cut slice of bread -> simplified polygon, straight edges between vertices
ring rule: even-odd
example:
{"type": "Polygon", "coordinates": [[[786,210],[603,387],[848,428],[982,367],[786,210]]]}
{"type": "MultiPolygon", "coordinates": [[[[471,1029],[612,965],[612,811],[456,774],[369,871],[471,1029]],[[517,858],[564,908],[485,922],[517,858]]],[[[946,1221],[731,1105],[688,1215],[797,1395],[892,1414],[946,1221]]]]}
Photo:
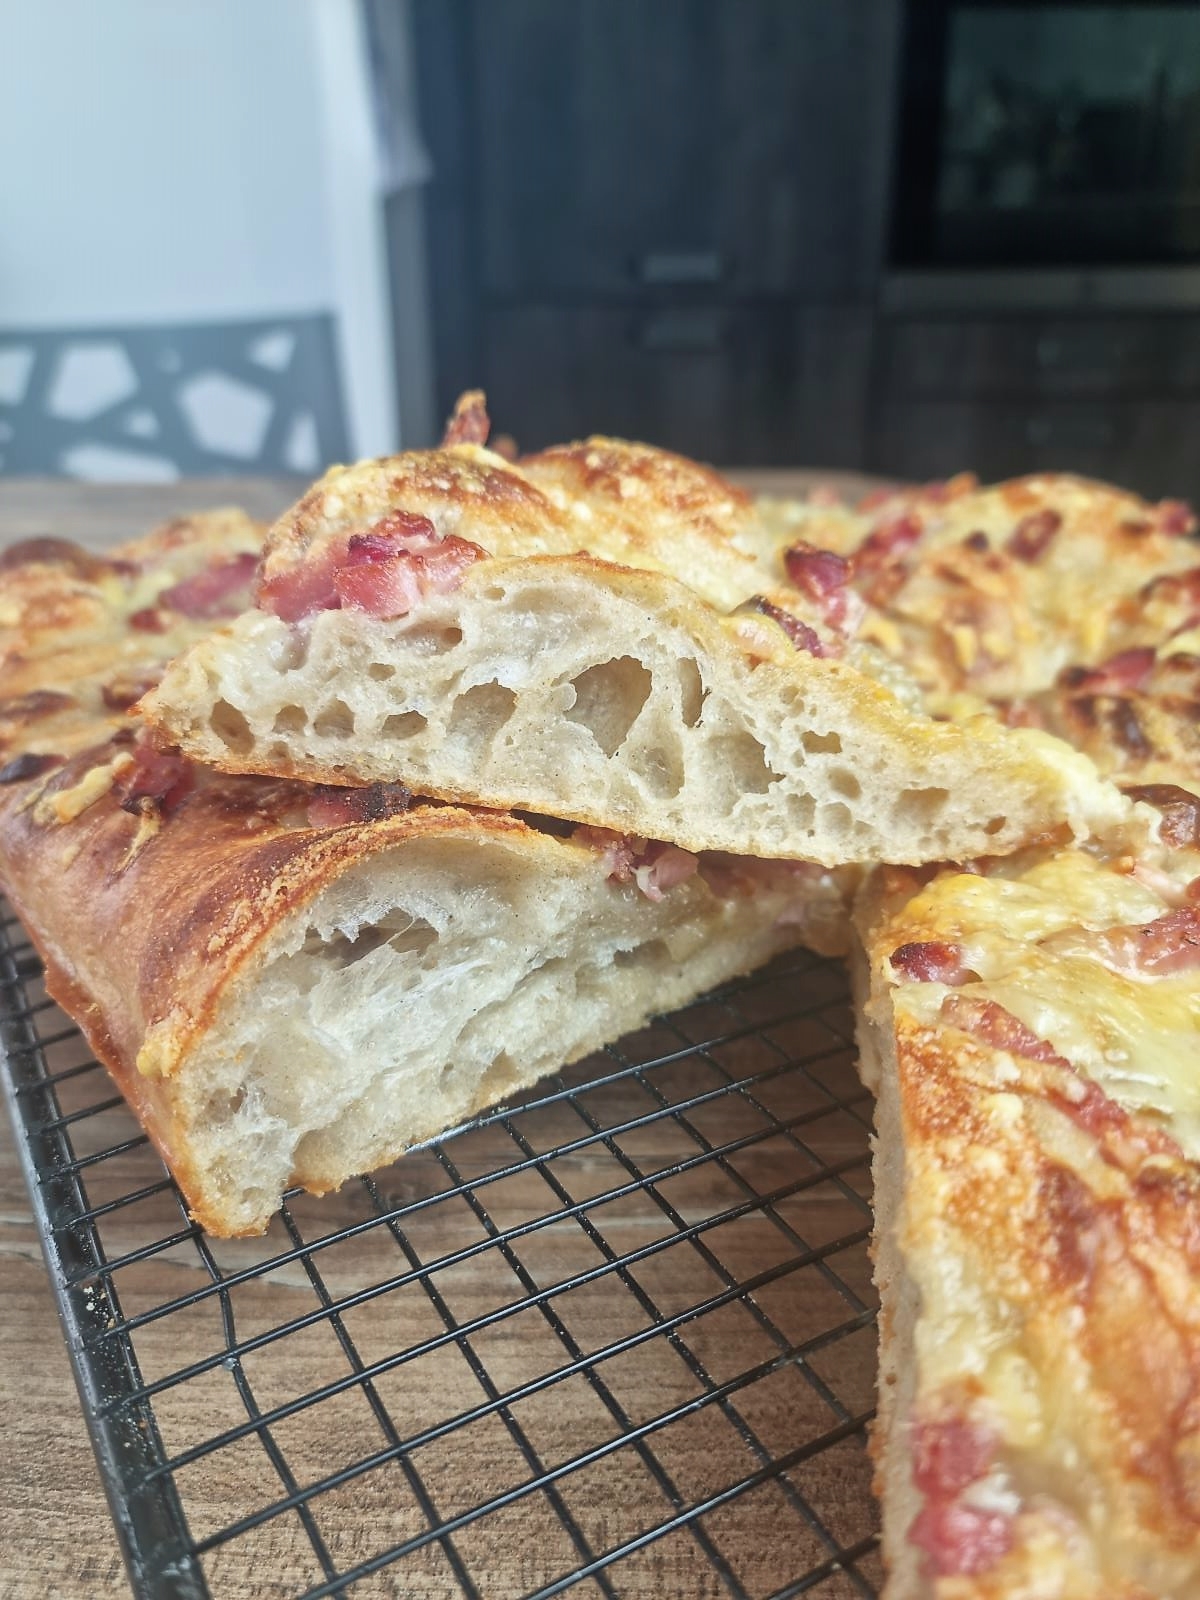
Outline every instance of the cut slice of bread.
{"type": "Polygon", "coordinates": [[[735,498],[701,514],[694,482],[679,490],[680,465],[651,473],[655,452],[606,442],[589,477],[587,446],[539,469],[544,483],[474,447],[396,457],[331,474],[277,524],[268,541],[262,594],[309,593],[353,539],[395,517],[429,522],[432,540],[464,541],[491,553],[466,565],[448,592],[424,591],[404,614],[384,617],[335,600],[288,621],[268,608],[252,610],[174,663],[141,708],[163,739],[222,769],[354,785],[400,779],[417,793],[500,808],[523,808],[702,849],[841,864],[852,861],[907,862],[1000,853],[1064,824],[1075,832],[1110,826],[1125,804],[1084,759],[1048,736],[984,721],[951,727],[908,707],[886,685],[832,654],[841,646],[802,620],[802,597],[777,591],[761,610],[744,601],[763,575],[733,542],[747,509],[735,498]],[[709,602],[718,595],[736,605],[728,614],[709,602]]]}
{"type": "Polygon", "coordinates": [[[204,775],[139,848],[139,823],[108,793],[61,823],[53,799],[80,788],[80,770],[104,771],[84,755],[60,770],[32,807],[11,791],[0,803],[0,862],[10,895],[46,960],[48,989],[76,1018],[169,1163],[196,1219],[218,1236],[262,1232],[291,1183],[320,1193],[384,1162],[674,1006],[803,940],[834,950],[845,926],[842,893],[828,876],[754,864],[674,861],[691,875],[660,887],[630,871],[618,882],[605,840],[560,838],[508,817],[431,806],[377,821],[314,826],[302,787],[204,775]]]}

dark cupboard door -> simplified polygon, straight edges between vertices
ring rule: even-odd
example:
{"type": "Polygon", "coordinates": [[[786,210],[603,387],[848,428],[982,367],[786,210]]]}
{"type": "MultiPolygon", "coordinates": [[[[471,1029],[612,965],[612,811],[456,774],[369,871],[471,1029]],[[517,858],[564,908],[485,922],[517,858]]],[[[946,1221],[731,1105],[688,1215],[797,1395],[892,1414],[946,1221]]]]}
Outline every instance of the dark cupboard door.
{"type": "Polygon", "coordinates": [[[943,478],[968,467],[986,481],[1038,471],[1074,471],[1132,488],[1150,497],[1181,497],[1200,501],[1200,464],[1194,443],[1200,435],[1200,402],[1159,399],[1152,400],[1052,401],[1029,403],[894,400],[882,406],[878,450],[872,464],[882,472],[915,479],[943,478]]]}
{"type": "Polygon", "coordinates": [[[495,428],[514,434],[523,451],[596,432],[639,438],[723,465],[803,464],[813,466],[857,466],[864,457],[871,330],[869,314],[840,307],[774,310],[716,306],[571,309],[544,306],[500,309],[485,314],[482,325],[483,377],[495,428]]]}
{"type": "Polygon", "coordinates": [[[479,213],[478,268],[484,299],[637,296],[681,288],[732,296],[799,293],[848,298],[867,289],[874,273],[881,161],[889,109],[882,81],[890,0],[503,0],[475,0],[469,10],[471,81],[467,89],[476,101],[474,141],[479,213]]]}

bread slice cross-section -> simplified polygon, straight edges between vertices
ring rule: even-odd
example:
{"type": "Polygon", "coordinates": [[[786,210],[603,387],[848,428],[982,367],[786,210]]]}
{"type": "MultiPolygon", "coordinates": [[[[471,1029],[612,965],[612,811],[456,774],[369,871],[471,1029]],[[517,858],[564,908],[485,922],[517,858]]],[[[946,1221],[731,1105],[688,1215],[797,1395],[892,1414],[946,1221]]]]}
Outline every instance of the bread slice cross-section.
{"type": "Polygon", "coordinates": [[[75,1016],[171,1166],[194,1215],[216,1235],[261,1232],[291,1183],[322,1192],[379,1165],[669,1008],[800,941],[836,946],[842,899],[826,876],[670,856],[621,874],[605,839],[558,837],[508,817],[430,806],[386,816],[378,795],[315,796],[301,786],[202,774],[139,848],[139,820],[120,807],[120,779],[76,817],[60,822],[54,803],[95,772],[108,781],[113,751],[103,748],[72,758],[29,806],[30,785],[18,785],[0,805],[0,864],[9,893],[45,958],[49,991],[75,1016]]]}
{"type": "Polygon", "coordinates": [[[1003,852],[1062,824],[1078,833],[1113,823],[1124,804],[1080,755],[1040,732],[937,722],[894,691],[894,678],[819,617],[806,621],[804,595],[778,587],[744,547],[751,502],[712,472],[644,447],[597,439],[512,465],[470,443],[332,470],[269,534],[256,606],[175,662],[141,708],[162,739],[221,769],[350,785],[401,780],[415,791],[459,802],[542,812],[684,846],[838,865],[853,861],[913,862],[1003,852]]]}
{"type": "Polygon", "coordinates": [[[291,1182],[321,1191],[374,1166],[695,994],[800,941],[833,953],[846,938],[846,876],[808,865],[697,857],[662,843],[446,806],[416,805],[401,784],[323,790],[293,782],[215,774],[136,736],[126,709],[160,673],[165,656],[209,631],[252,579],[262,530],[232,511],[187,519],[102,557],[46,539],[16,549],[0,569],[0,878],[45,959],[47,988],[77,1020],[167,1159],[197,1219],[217,1234],[261,1231],[291,1182]]]}

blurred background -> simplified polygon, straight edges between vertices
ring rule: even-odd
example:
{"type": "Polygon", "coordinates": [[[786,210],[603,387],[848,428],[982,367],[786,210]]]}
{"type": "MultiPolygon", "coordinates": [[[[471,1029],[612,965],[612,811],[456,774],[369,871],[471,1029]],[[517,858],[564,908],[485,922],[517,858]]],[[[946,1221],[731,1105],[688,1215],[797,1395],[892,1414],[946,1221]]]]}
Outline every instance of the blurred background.
{"type": "Polygon", "coordinates": [[[0,472],[161,481],[188,474],[315,473],[326,460],[432,443],[460,388],[485,386],[495,425],[527,448],[596,430],[641,437],[726,465],[817,465],[928,479],[969,466],[986,478],[1054,466],[1110,477],[1155,496],[1200,492],[1200,4],[984,0],[170,0],[0,0],[7,73],[0,128],[0,472]]]}

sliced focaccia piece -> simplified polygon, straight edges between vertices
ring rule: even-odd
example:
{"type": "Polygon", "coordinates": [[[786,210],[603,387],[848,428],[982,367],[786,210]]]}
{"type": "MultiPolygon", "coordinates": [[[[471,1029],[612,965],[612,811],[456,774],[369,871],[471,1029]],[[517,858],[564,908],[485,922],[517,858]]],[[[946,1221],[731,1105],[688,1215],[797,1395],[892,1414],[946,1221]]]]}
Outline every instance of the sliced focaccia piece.
{"type": "Polygon", "coordinates": [[[1009,733],[987,721],[967,729],[934,721],[839,655],[838,629],[805,622],[798,590],[752,596],[765,571],[741,549],[748,509],[714,474],[643,447],[595,440],[513,466],[469,443],[333,471],[271,530],[256,607],[176,662],[141,708],[164,739],[218,768],[352,785],[400,779],[416,790],[459,802],[523,808],[699,848],[835,864],[865,860],[911,861],[1005,851],[1064,822],[1075,831],[1109,825],[1121,802],[1072,751],[1036,732],[1009,733]]]}
{"type": "Polygon", "coordinates": [[[1200,1593],[1200,910],[1193,892],[1200,854],[1146,849],[1114,857],[1089,847],[1036,852],[975,871],[881,872],[857,910],[866,953],[859,978],[864,1075],[877,1088],[876,1273],[881,1295],[881,1374],[876,1449],[890,1600],[994,1600],[1019,1594],[1045,1600],[1143,1600],[1200,1593]]]}
{"type": "Polygon", "coordinates": [[[53,540],[14,549],[0,569],[0,878],[45,958],[48,989],[77,1020],[170,1164],[196,1217],[217,1234],[261,1231],[289,1182],[326,1190],[640,1023],[652,1010],[678,1003],[800,941],[832,953],[845,941],[847,884],[811,866],[704,856],[635,838],[413,803],[402,785],[330,790],[214,774],[136,738],[126,707],[162,671],[161,653],[193,641],[247,589],[262,531],[237,513],[187,519],[103,558],[53,540]]]}
{"type": "Polygon", "coordinates": [[[803,940],[834,947],[843,921],[842,894],[816,869],[710,859],[608,837],[561,838],[509,817],[434,806],[411,808],[399,789],[312,791],[298,785],[212,775],[133,745],[111,743],[80,754],[47,777],[8,784],[0,799],[0,867],[8,892],[46,961],[48,989],[78,1021],[165,1157],[198,1221],[218,1235],[261,1232],[291,1183],[320,1193],[372,1168],[671,1007],[803,940]]]}

